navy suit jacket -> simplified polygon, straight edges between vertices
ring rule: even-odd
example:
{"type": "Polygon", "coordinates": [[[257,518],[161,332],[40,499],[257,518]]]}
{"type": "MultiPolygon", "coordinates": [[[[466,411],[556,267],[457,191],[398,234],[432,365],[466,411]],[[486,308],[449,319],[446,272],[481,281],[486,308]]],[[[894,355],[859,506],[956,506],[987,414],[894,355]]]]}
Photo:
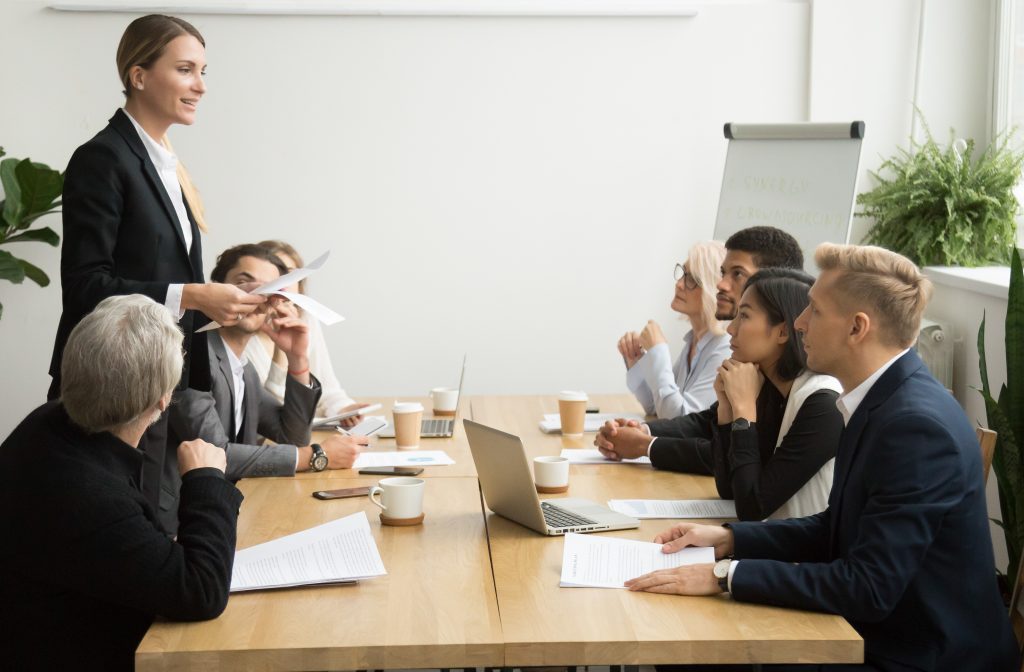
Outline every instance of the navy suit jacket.
{"type": "MultiPolygon", "coordinates": [[[[64,238],[61,253],[62,309],[49,372],[53,379],[48,397],[54,400],[59,394],[61,364],[64,347],[73,327],[103,299],[114,295],[143,294],[163,305],[169,284],[204,283],[200,233],[186,202],[192,233],[192,250],[186,249],[184,237],[175,210],[137,132],[125,112],[119,108],[104,129],[74,152],[66,171],[62,200],[64,238]]],[[[186,359],[180,388],[210,389],[210,370],[204,334],[194,334],[195,329],[209,322],[204,315],[195,311],[186,311],[179,324],[183,332],[186,359]]]]}
{"type": "Polygon", "coordinates": [[[738,600],[835,613],[844,616],[865,639],[865,660],[882,670],[987,671],[1021,669],[1008,615],[997,590],[979,447],[974,430],[954,398],[934,379],[913,350],[899,359],[878,379],[854,413],[840,439],[828,509],[814,516],[792,520],[733,524],[736,558],[741,559],[732,579],[732,595],[738,600]]]}

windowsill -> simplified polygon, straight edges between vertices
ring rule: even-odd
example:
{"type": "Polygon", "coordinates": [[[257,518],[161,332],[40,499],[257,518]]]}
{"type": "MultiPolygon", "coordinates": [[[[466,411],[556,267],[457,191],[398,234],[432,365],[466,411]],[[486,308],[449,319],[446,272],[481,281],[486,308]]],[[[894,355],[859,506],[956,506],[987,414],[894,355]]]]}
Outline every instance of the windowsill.
{"type": "Polygon", "coordinates": [[[936,284],[959,288],[998,298],[1007,299],[1010,275],[1010,269],[1006,266],[996,266],[969,268],[941,266],[930,266],[923,269],[924,273],[936,284]]]}

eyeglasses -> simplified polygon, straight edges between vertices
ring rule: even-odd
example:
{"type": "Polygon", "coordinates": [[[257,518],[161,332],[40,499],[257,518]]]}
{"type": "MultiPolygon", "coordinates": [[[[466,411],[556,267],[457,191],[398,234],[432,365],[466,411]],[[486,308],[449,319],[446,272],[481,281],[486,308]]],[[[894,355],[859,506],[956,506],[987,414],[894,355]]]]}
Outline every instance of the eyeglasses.
{"type": "Polygon", "coordinates": [[[686,271],[683,265],[676,262],[674,270],[674,279],[678,282],[681,278],[684,283],[684,287],[688,290],[694,290],[701,287],[700,283],[696,279],[693,275],[686,271]]]}

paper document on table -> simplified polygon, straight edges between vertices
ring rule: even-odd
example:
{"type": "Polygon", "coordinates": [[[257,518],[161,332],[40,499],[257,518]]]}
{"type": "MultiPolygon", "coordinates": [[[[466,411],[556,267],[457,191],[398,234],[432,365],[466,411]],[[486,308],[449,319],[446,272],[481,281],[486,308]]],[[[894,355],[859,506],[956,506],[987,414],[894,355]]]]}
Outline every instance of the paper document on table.
{"type": "Polygon", "coordinates": [[[649,457],[643,456],[636,458],[626,459],[619,461],[611,460],[603,456],[598,449],[562,449],[561,456],[567,458],[571,464],[605,464],[609,465],[626,464],[651,464],[649,457]]]}
{"type": "MultiPolygon", "coordinates": [[[[323,266],[330,254],[329,250],[304,267],[290,272],[274,280],[254,289],[249,293],[263,295],[275,294],[285,297],[328,326],[344,320],[342,316],[308,296],[296,293],[283,291],[287,287],[291,286],[308,277],[323,266]]],[[[221,325],[214,321],[195,331],[199,333],[221,328],[221,325]]]]}
{"type": "Polygon", "coordinates": [[[336,520],[236,552],[232,573],[231,592],[307,585],[338,583],[386,575],[386,571],[371,533],[365,511],[336,520]]]}
{"type": "Polygon", "coordinates": [[[684,519],[688,518],[705,519],[731,519],[737,517],[734,500],[710,499],[699,499],[697,500],[609,500],[608,504],[611,509],[625,515],[640,519],[684,519]]]}
{"type": "MultiPolygon", "coordinates": [[[[618,419],[631,419],[641,421],[645,420],[643,415],[634,413],[586,413],[584,421],[584,432],[597,432],[606,421],[618,419]]],[[[557,433],[561,431],[560,415],[557,413],[552,414],[544,414],[542,419],[539,425],[542,432],[547,433],[557,433]]]]}
{"type": "Polygon", "coordinates": [[[624,588],[624,582],[656,570],[673,568],[691,564],[714,564],[714,548],[686,548],[671,554],[663,554],[661,544],[597,535],[569,533],[564,536],[563,560],[560,587],[571,587],[624,588]]]}
{"type": "Polygon", "coordinates": [[[425,450],[419,451],[403,450],[401,451],[385,451],[363,452],[359,454],[353,465],[353,469],[400,466],[405,467],[441,466],[452,465],[456,463],[444,451],[434,450],[425,450]]]}

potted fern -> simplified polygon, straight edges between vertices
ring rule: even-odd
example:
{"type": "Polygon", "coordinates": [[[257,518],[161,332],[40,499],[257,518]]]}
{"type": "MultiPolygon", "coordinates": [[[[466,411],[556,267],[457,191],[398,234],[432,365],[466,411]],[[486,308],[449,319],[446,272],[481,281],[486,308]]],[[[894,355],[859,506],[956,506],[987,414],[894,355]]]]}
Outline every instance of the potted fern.
{"type": "MultiPolygon", "coordinates": [[[[48,227],[31,228],[34,223],[43,216],[59,211],[61,193],[63,188],[63,173],[26,158],[21,160],[10,158],[0,161],[0,182],[4,199],[0,201],[0,245],[29,242],[42,242],[57,247],[60,239],[57,233],[48,227]]],[[[49,277],[41,269],[5,250],[0,249],[0,279],[19,284],[28,278],[43,288],[49,284],[49,277]]],[[[6,154],[0,146],[0,158],[6,154]]],[[[0,317],[4,307],[0,303],[0,317]]]]}
{"type": "Polygon", "coordinates": [[[919,265],[963,266],[1006,265],[1016,241],[1016,217],[1019,207],[1012,190],[1020,179],[1024,152],[1013,148],[1008,133],[992,143],[974,161],[975,144],[973,140],[954,140],[952,130],[948,146],[940,147],[925,124],[926,139],[922,144],[911,140],[911,151],[900,148],[895,156],[883,162],[878,171],[870,173],[877,183],[875,188],[856,197],[861,210],[856,214],[873,218],[875,222],[865,241],[905,255],[919,265]]]}
{"type": "Polygon", "coordinates": [[[1006,381],[995,399],[989,385],[985,347],[985,320],[984,316],[979,330],[977,343],[982,387],[980,391],[985,404],[988,426],[999,433],[991,467],[997,478],[1002,521],[994,521],[1003,528],[1009,559],[1006,577],[1016,577],[1024,545],[1024,351],[1024,275],[1019,251],[1013,247],[1010,263],[1010,279],[1005,327],[1006,381]]]}

